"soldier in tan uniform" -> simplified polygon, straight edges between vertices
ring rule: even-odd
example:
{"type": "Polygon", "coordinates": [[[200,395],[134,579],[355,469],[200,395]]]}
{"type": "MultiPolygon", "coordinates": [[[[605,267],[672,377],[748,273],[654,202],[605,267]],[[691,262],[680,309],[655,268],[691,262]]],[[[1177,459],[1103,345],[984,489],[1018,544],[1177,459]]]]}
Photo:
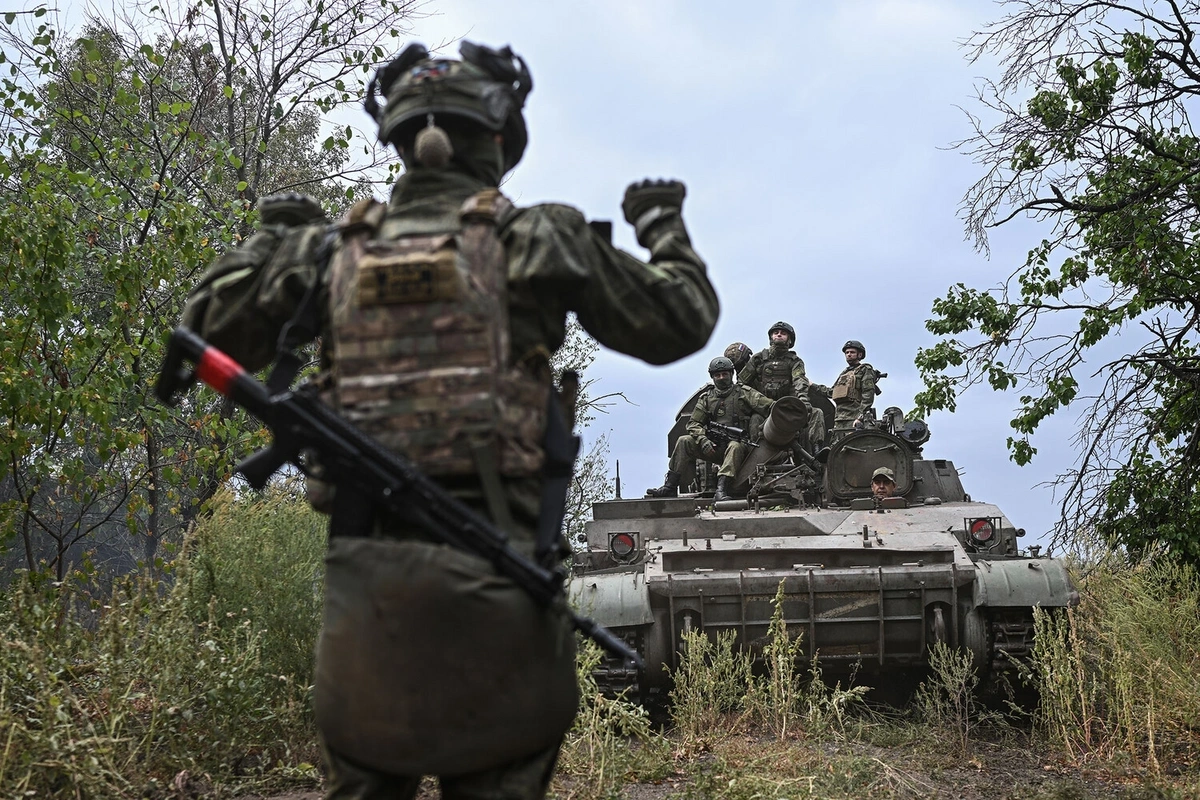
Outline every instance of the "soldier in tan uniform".
{"type": "Polygon", "coordinates": [[[699,397],[687,426],[688,433],[677,438],[670,460],[664,483],[661,487],[647,489],[646,497],[677,497],[681,473],[687,465],[700,458],[720,465],[714,501],[730,499],[727,486],[745,460],[750,448],[748,443],[726,439],[715,442],[705,427],[712,422],[745,430],[752,416],[757,414],[764,418],[769,414],[773,401],[744,384],[733,384],[733,363],[724,356],[713,359],[709,365],[709,373],[714,386],[699,397]]]}
{"type": "MultiPolygon", "coordinates": [[[[433,58],[415,43],[376,73],[364,105],[378,124],[380,141],[396,147],[405,166],[387,204],[363,202],[335,226],[316,213],[266,214],[258,234],[210,268],[188,302],[184,322],[253,372],[271,363],[280,333],[305,322],[321,340],[323,398],[364,431],[409,458],[446,488],[508,533],[513,547],[549,566],[561,559],[560,515],[543,489],[559,476],[546,468],[549,437],[559,415],[548,361],[563,341],[569,311],[599,343],[654,364],[665,364],[697,351],[707,342],[718,316],[718,301],[682,220],[683,183],[645,180],[628,186],[621,206],[649,263],[614,247],[574,208],[556,203],[517,209],[496,188],[523,155],[527,139],[522,109],[532,83],[524,61],[512,53],[463,42],[460,60],[433,58]]],[[[561,609],[542,609],[487,561],[432,541],[419,524],[376,513],[370,498],[341,483],[323,506],[332,509],[324,617],[317,658],[313,706],[328,765],[328,800],[407,800],[415,795],[422,775],[438,775],[445,798],[542,798],[551,777],[560,744],[576,713],[574,635],[561,609]]],[[[307,207],[300,197],[281,206],[307,207]]]]}

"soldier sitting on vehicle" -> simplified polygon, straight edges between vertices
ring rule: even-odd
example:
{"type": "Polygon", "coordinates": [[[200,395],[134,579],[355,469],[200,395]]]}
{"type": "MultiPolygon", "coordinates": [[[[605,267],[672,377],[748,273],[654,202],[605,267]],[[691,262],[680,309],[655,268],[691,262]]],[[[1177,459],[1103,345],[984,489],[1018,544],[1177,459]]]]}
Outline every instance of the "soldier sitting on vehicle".
{"type": "Polygon", "coordinates": [[[733,383],[734,365],[730,359],[723,356],[713,359],[708,366],[714,387],[699,396],[687,427],[688,433],[676,439],[663,486],[646,490],[646,497],[677,497],[681,473],[697,458],[720,464],[714,502],[730,499],[728,484],[738,472],[750,449],[748,437],[738,437],[729,428],[742,430],[755,413],[767,417],[774,402],[749,386],[733,383]],[[723,436],[709,427],[712,422],[727,429],[723,436]]]}

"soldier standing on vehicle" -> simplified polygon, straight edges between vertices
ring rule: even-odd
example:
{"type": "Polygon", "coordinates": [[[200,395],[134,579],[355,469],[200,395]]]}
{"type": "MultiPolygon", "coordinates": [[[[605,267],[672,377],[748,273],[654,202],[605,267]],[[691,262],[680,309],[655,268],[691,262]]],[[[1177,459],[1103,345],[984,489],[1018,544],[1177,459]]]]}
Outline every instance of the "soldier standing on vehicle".
{"type": "Polygon", "coordinates": [[[792,349],[796,340],[795,328],[786,322],[778,321],[768,329],[769,346],[751,357],[738,375],[739,381],[759,391],[774,401],[785,396],[797,396],[801,401],[807,413],[807,422],[803,430],[803,437],[810,453],[815,451],[824,437],[824,416],[820,409],[813,409],[808,394],[810,383],[805,372],[804,362],[792,349]]]}
{"type": "MultiPolygon", "coordinates": [[[[415,43],[375,74],[364,105],[405,165],[388,204],[361,202],[336,226],[327,225],[315,204],[295,196],[265,207],[260,232],[212,266],[186,306],[185,323],[254,372],[272,361],[281,329],[290,344],[321,336],[323,398],[362,430],[397,451],[507,533],[513,546],[548,567],[561,560],[561,492],[570,467],[548,460],[553,435],[569,435],[570,396],[558,405],[548,359],[563,342],[568,311],[602,344],[654,364],[668,364],[706,344],[717,319],[718,301],[682,221],[683,183],[645,180],[628,186],[621,206],[650,264],[614,247],[574,208],[556,203],[516,209],[496,188],[524,153],[527,135],[522,109],[532,85],[524,60],[510,52],[463,42],[461,61],[433,57],[415,43]]],[[[560,608],[543,609],[484,559],[432,542],[419,526],[375,513],[371,498],[342,483],[322,505],[331,509],[324,620],[317,654],[314,705],[328,767],[328,800],[412,798],[423,775],[439,775],[443,798],[542,798],[577,705],[573,634],[560,608]]]]}
{"type": "Polygon", "coordinates": [[[697,458],[720,464],[714,502],[730,499],[727,483],[735,477],[750,449],[748,442],[718,437],[717,442],[706,428],[710,422],[744,430],[753,415],[760,415],[764,418],[769,414],[773,401],[744,384],[734,384],[733,362],[721,355],[709,363],[709,374],[714,386],[699,396],[687,427],[687,432],[676,440],[663,486],[646,490],[646,497],[677,497],[681,472],[697,458]]]}
{"type": "Polygon", "coordinates": [[[866,354],[865,346],[857,340],[848,340],[842,348],[848,366],[839,374],[832,387],[818,386],[818,390],[831,397],[835,405],[834,431],[833,435],[835,440],[854,430],[855,422],[872,406],[875,396],[880,393],[877,384],[879,374],[871,365],[862,361],[866,354]]]}

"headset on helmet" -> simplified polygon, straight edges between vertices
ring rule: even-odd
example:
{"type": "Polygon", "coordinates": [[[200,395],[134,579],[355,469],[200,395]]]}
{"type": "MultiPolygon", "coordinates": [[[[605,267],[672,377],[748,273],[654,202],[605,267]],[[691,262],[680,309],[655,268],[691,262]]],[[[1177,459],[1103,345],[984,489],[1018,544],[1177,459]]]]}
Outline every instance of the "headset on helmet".
{"type": "Polygon", "coordinates": [[[723,356],[719,356],[711,360],[709,364],[708,371],[710,375],[715,373],[724,371],[733,372],[735,367],[730,359],[723,356]]]}
{"type": "Polygon", "coordinates": [[[794,346],[796,339],[795,329],[789,324],[783,321],[778,321],[768,329],[768,338],[776,330],[784,330],[789,336],[788,344],[789,349],[794,346]]]}
{"type": "Polygon", "coordinates": [[[858,350],[862,358],[865,358],[866,354],[865,346],[859,341],[855,340],[848,340],[842,347],[843,354],[848,348],[854,348],[858,350]]]}
{"type": "Polygon", "coordinates": [[[529,137],[521,110],[533,84],[526,63],[507,46],[498,50],[463,40],[460,47],[461,61],[431,58],[423,44],[411,43],[392,61],[378,70],[368,86],[364,107],[379,126],[378,138],[381,142],[399,145],[412,137],[433,118],[457,118],[466,120],[503,136],[504,171],[511,170],[521,159],[529,137]],[[376,88],[387,102],[381,107],[376,96],[376,88]]]}

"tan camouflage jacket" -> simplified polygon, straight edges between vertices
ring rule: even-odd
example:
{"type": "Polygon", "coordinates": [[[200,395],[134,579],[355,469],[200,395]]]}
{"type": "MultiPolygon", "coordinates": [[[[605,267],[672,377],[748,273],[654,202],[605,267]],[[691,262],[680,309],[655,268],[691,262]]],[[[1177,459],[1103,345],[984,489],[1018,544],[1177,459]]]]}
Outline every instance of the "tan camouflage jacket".
{"type": "Polygon", "coordinates": [[[845,368],[831,386],[824,392],[833,399],[836,407],[835,423],[851,423],[872,405],[878,392],[876,370],[869,364],[861,361],[857,366],[845,368]]]}

